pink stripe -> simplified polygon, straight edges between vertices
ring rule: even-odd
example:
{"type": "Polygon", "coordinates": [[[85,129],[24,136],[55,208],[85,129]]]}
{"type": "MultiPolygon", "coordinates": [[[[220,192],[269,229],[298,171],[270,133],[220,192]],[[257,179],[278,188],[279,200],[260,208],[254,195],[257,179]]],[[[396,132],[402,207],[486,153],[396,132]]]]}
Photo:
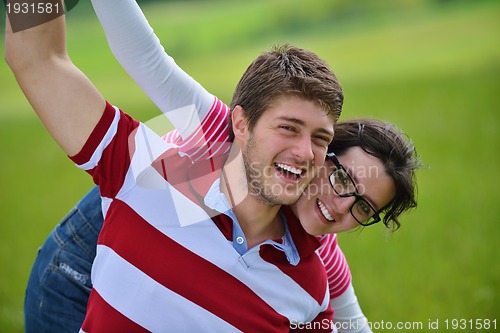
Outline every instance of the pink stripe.
{"type": "Polygon", "coordinates": [[[186,140],[181,143],[181,151],[188,152],[193,160],[200,160],[202,156],[207,155],[206,159],[216,156],[213,145],[217,151],[220,147],[217,143],[225,143],[229,141],[228,129],[227,126],[229,115],[229,109],[220,100],[215,99],[214,103],[209,111],[202,121],[200,125],[186,140]]]}
{"type": "Polygon", "coordinates": [[[333,298],[340,296],[348,287],[351,281],[351,273],[345,256],[338,245],[338,240],[336,234],[330,234],[320,239],[322,245],[319,250],[319,254],[323,260],[327,274],[330,293],[330,297],[333,298]]]}

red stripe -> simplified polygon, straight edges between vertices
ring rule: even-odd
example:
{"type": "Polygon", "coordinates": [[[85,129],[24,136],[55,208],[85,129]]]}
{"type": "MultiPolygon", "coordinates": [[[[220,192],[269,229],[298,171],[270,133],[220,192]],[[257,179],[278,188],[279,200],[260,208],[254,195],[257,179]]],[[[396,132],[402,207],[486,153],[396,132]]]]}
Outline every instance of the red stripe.
{"type": "Polygon", "coordinates": [[[268,253],[268,251],[261,253],[262,258],[271,263],[280,263],[275,265],[289,276],[316,300],[321,305],[325,296],[325,292],[327,288],[327,277],[324,265],[315,251],[320,244],[317,238],[306,233],[300,223],[291,210],[289,206],[283,206],[282,211],[286,217],[289,230],[295,245],[300,255],[300,260],[298,266],[291,266],[286,259],[285,255],[280,251],[275,251],[268,253]],[[281,256],[280,260],[275,256],[281,256]]]}
{"type": "Polygon", "coordinates": [[[243,283],[210,262],[200,257],[164,235],[144,220],[134,211],[124,203],[115,199],[108,212],[107,216],[121,223],[113,223],[105,226],[101,236],[106,235],[100,241],[115,251],[130,263],[167,288],[206,309],[232,325],[244,331],[266,332],[275,331],[289,331],[289,322],[287,318],[277,313],[266,303],[243,283]]]}
{"type": "Polygon", "coordinates": [[[113,333],[121,333],[128,332],[132,333],[150,332],[128,318],[112,307],[100,296],[96,290],[92,290],[89,299],[86,317],[81,329],[88,333],[96,333],[100,332],[113,333]]]}
{"type": "Polygon", "coordinates": [[[81,165],[87,163],[98,146],[101,142],[113,120],[115,116],[115,109],[106,101],[106,105],[102,115],[98,123],[94,129],[79,153],[75,155],[70,157],[77,165],[81,165]]]}
{"type": "MultiPolygon", "coordinates": [[[[112,139],[103,151],[97,166],[87,172],[93,176],[94,183],[101,186],[100,189],[101,195],[107,197],[114,197],[121,188],[130,164],[130,157],[134,152],[135,148],[134,143],[134,136],[139,125],[139,123],[128,115],[120,110],[120,117],[117,130],[112,139]]],[[[76,155],[70,158],[75,162],[80,165],[88,162],[96,150],[103,140],[113,121],[115,116],[115,108],[106,102],[106,107],[100,120],[94,129],[81,151],[76,155]]]]}
{"type": "Polygon", "coordinates": [[[308,324],[301,325],[297,325],[298,327],[290,330],[291,333],[297,333],[301,332],[306,333],[327,333],[332,332],[333,314],[333,309],[329,306],[327,310],[321,313],[313,320],[308,324]]]}
{"type": "Polygon", "coordinates": [[[261,246],[260,254],[262,258],[267,261],[276,265],[283,273],[287,275],[303,288],[308,294],[316,300],[318,304],[322,304],[325,297],[325,292],[327,289],[327,278],[325,269],[319,257],[315,253],[303,258],[301,257],[298,265],[294,266],[290,265],[285,255],[282,251],[277,250],[269,244],[261,246]]]}
{"type": "Polygon", "coordinates": [[[133,119],[127,114],[120,110],[120,118],[117,131],[112,140],[104,150],[103,155],[98,165],[97,170],[93,176],[95,184],[100,185],[100,191],[102,196],[113,198],[119,192],[122,186],[130,165],[131,157],[135,152],[135,139],[140,123],[133,119]]]}

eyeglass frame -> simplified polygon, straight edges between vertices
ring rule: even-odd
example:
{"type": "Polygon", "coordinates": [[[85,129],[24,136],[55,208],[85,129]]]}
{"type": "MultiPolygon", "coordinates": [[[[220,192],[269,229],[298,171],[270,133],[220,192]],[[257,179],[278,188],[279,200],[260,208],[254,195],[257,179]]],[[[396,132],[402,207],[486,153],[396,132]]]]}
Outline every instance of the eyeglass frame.
{"type": "Polygon", "coordinates": [[[330,184],[335,192],[339,197],[350,197],[354,196],[355,200],[349,209],[350,212],[355,221],[362,226],[369,226],[377,223],[381,221],[380,214],[379,216],[380,211],[376,210],[359,192],[356,183],[353,179],[350,174],[340,162],[338,158],[334,152],[330,152],[325,155],[334,163],[334,165],[336,168],[344,171],[347,175],[354,186],[355,191],[351,193],[343,194],[338,193],[336,189],[332,180],[332,177],[335,171],[334,169],[328,177],[330,184]],[[352,210],[355,204],[360,201],[362,201],[368,205],[375,213],[369,217],[368,221],[373,218],[373,221],[368,223],[360,222],[356,217],[352,210]]]}

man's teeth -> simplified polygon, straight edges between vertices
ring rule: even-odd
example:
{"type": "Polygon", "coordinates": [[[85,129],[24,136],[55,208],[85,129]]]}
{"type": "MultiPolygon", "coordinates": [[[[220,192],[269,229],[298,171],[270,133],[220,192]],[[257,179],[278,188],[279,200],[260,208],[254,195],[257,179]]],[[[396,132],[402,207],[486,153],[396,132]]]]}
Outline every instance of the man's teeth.
{"type": "Polygon", "coordinates": [[[318,200],[318,206],[320,209],[323,215],[328,221],[332,222],[334,220],[333,218],[328,211],[325,206],[322,202],[318,200]]]}
{"type": "Polygon", "coordinates": [[[295,168],[295,167],[280,163],[275,164],[280,168],[285,170],[298,176],[302,174],[302,170],[295,168]]]}

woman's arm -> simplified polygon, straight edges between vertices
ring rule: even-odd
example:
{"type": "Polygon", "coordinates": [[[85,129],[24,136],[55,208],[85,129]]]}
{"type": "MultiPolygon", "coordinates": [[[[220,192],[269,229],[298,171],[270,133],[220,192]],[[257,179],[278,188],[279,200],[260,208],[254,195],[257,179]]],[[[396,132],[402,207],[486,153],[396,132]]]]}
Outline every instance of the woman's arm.
{"type": "Polygon", "coordinates": [[[123,67],[167,117],[178,131],[181,137],[185,139],[199,127],[204,118],[214,105],[215,97],[207,91],[203,87],[180,68],[164,49],[137,3],[133,0],[92,0],[93,7],[105,32],[109,45],[115,57],[123,67]]]}
{"type": "Polygon", "coordinates": [[[331,305],[334,310],[334,321],[338,329],[339,333],[373,333],[368,323],[368,321],[361,309],[354,291],[352,284],[350,283],[347,289],[339,296],[331,300],[331,305]]]}
{"type": "Polygon", "coordinates": [[[367,320],[360,307],[351,282],[351,272],[346,258],[338,244],[337,234],[328,234],[319,238],[321,245],[318,252],[325,266],[330,291],[331,305],[334,311],[334,321],[338,329],[339,333],[373,333],[369,327],[367,320]]]}

